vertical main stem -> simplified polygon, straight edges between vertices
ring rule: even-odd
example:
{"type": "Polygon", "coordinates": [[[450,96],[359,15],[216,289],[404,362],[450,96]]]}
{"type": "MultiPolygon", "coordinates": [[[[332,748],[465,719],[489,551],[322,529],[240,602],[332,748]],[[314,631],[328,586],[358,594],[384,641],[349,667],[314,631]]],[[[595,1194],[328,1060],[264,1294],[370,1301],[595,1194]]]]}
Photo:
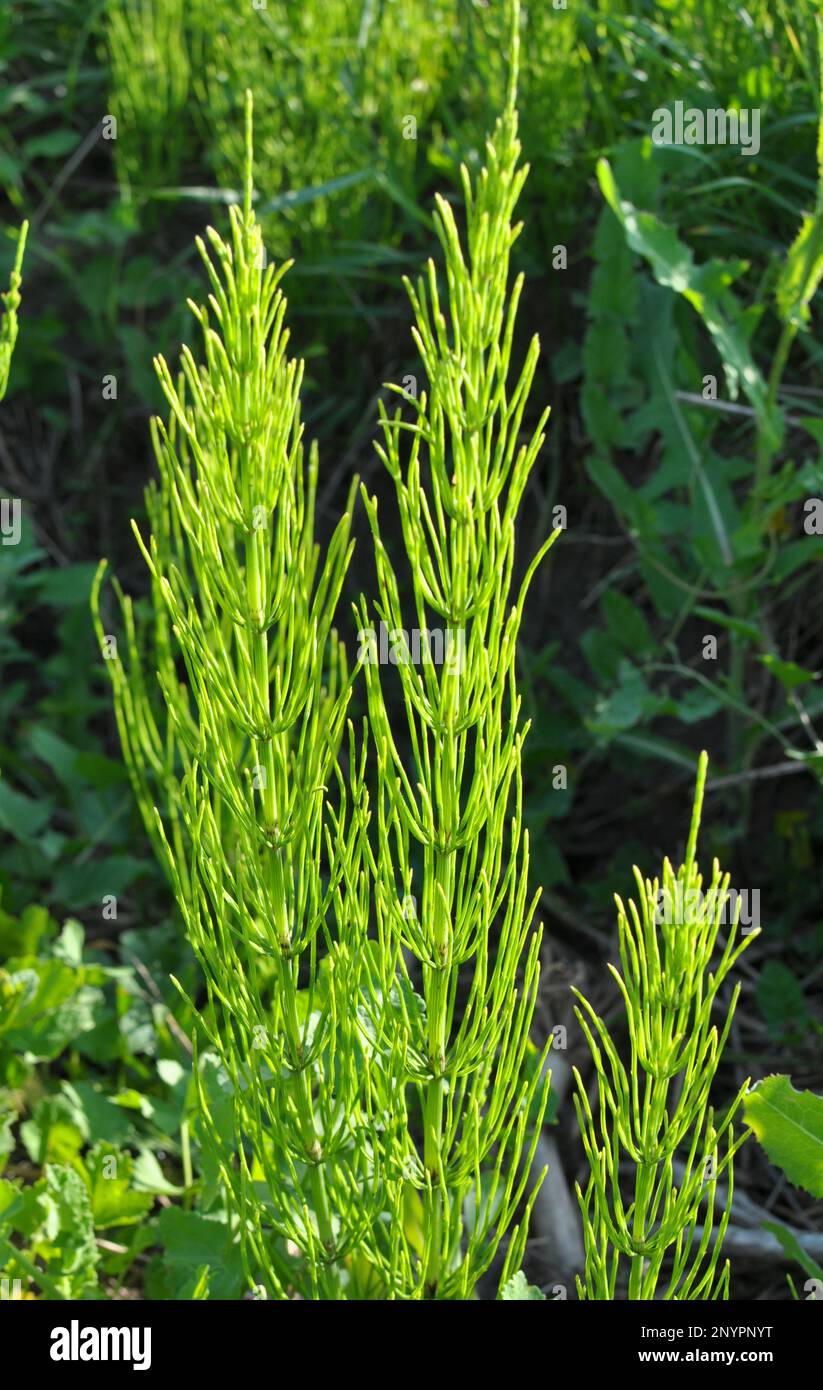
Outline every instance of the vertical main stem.
{"type": "MultiPolygon", "coordinates": [[[[268,851],[276,918],[275,923],[279,951],[278,970],[282,1014],[292,1076],[292,1085],[302,1144],[306,1154],[313,1205],[320,1239],[327,1257],[332,1260],[335,1250],[335,1236],[325,1177],[322,1167],[322,1149],[317,1130],[310,1077],[303,1061],[303,1044],[297,1009],[297,981],[291,958],[292,936],[287,907],[287,889],[282,847],[272,843],[268,851]]],[[[260,620],[253,639],[253,675],[257,695],[262,703],[266,719],[270,719],[268,632],[263,626],[260,571],[258,549],[261,533],[256,530],[246,542],[247,584],[252,618],[260,620]]],[[[277,769],[274,734],[254,741],[256,764],[263,774],[260,788],[265,832],[276,835],[278,827],[277,769]]],[[[332,1263],[327,1268],[327,1286],[332,1299],[340,1298],[339,1272],[332,1263]]]]}

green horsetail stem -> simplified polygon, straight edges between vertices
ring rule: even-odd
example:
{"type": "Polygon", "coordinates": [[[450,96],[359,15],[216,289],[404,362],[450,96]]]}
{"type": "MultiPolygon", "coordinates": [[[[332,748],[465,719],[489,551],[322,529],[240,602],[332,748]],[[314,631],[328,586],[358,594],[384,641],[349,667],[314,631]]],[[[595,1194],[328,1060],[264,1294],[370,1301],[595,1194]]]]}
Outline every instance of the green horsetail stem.
{"type": "MultiPolygon", "coordinates": [[[[525,1198],[529,1163],[547,1099],[546,1050],[529,1075],[524,1064],[538,985],[540,932],[531,926],[538,896],[528,900],[529,838],[522,825],[522,728],[515,674],[516,641],[530,579],[558,532],[541,546],[512,601],[517,514],[544,432],[549,410],[521,443],[523,417],[538,358],[538,339],[532,339],[520,375],[509,381],[515,320],[524,277],[509,285],[509,253],[521,229],[511,219],[528,170],[521,166],[515,105],[519,46],[517,6],[510,6],[512,67],[506,107],[487,146],[487,164],[474,180],[461,168],[467,227],[462,239],[450,203],[438,196],[434,220],[445,267],[445,299],[432,260],[415,286],[405,281],[414,312],[413,337],[428,383],[420,398],[392,386],[413,410],[411,422],[381,406],[380,458],[394,481],[420,633],[440,626],[461,636],[458,659],[396,665],[404,704],[400,725],[411,750],[409,764],[388,711],[388,689],[373,640],[364,665],[379,772],[379,845],[372,865],[379,937],[393,971],[411,991],[408,955],[422,978],[423,1003],[403,1017],[411,1080],[415,1082],[423,1141],[422,1164],[411,1134],[405,1139],[407,1168],[421,1197],[418,1250],[400,1249],[395,1258],[407,1297],[469,1298],[520,1211],[523,1217],[511,1235],[504,1274],[518,1268],[535,1191],[525,1198]]],[[[398,580],[378,523],[377,503],[363,492],[375,546],[379,594],[374,613],[391,630],[403,630],[398,580]]],[[[358,611],[362,637],[375,631],[365,598],[358,611]]]]}
{"type": "Polygon", "coordinates": [[[0,295],[3,306],[3,315],[0,321],[0,400],[4,397],[7,387],[12,357],[18,334],[18,311],[21,301],[22,266],[28,230],[28,221],[23,221],[18,234],[16,253],[8,290],[0,295]]]}
{"type": "Polygon", "coordinates": [[[747,1135],[735,1137],[732,1123],[750,1082],[746,1081],[718,1120],[710,1103],[710,1092],[731,1025],[741,986],[735,985],[720,1030],[711,1018],[725,979],[757,931],[742,936],[739,929],[740,902],[733,911],[727,939],[714,966],[720,929],[729,905],[729,879],[715,860],[706,890],[695,858],[708,758],[701,753],[685,861],[676,872],[665,859],[661,878],[649,881],[635,868],[639,905],[617,899],[621,970],[608,966],[622,996],[628,1028],[628,1062],[624,1062],[604,1021],[577,989],[577,1016],[591,1049],[598,1089],[597,1119],[578,1070],[575,1102],[591,1175],[585,1190],[576,1188],[583,1218],[586,1268],[577,1290],[583,1299],[615,1299],[622,1265],[627,1264],[629,1299],[726,1299],[729,1291],[729,1264],[720,1262],[733,1191],[733,1156],[747,1135]],[[724,1176],[728,1184],[728,1204],[715,1225],[717,1183],[724,1176]],[[684,1161],[681,1170],[675,1168],[678,1153],[684,1161]]]}

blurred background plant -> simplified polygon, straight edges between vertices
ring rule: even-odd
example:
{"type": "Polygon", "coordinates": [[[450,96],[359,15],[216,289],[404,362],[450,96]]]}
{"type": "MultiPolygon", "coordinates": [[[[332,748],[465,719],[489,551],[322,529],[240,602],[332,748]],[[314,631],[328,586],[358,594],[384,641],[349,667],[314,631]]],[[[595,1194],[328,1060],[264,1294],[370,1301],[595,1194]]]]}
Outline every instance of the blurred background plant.
{"type": "MultiPolygon", "coordinates": [[[[474,172],[505,89],[503,8],[480,0],[314,0],[263,7],[147,1],[12,0],[0,13],[0,284],[8,285],[22,219],[30,219],[19,335],[0,419],[0,496],[22,500],[21,542],[0,547],[0,930],[7,974],[47,971],[95,993],[97,1016],[65,995],[66,1025],[47,1049],[2,1054],[8,1216],[35,1291],[50,1211],[84,1203],[73,1181],[43,1165],[81,1166],[93,1190],[95,1144],[109,1136],[134,1164],[125,1186],[140,1188],[146,1151],[160,1166],[150,1220],[88,1235],[93,1287],[185,1288],[187,1297],[240,1288],[233,1247],[213,1208],[217,1176],[186,1117],[190,1020],[166,980],[194,978],[120,758],[87,608],[95,562],[105,552],[130,593],[146,593],[143,565],[129,532],[152,468],[147,417],[162,405],[151,362],[185,341],[198,268],[192,238],[210,222],[225,232],[228,203],[239,200],[242,90],[255,90],[257,210],[270,259],[299,258],[287,281],[295,353],[305,359],[304,420],[328,462],[318,480],[317,529],[326,539],[356,471],[390,514],[391,487],[371,449],[384,382],[422,376],[409,344],[401,270],[413,277],[435,246],[432,194],[443,191],[462,226],[461,160],[474,172]],[[80,961],[62,959],[60,921],[84,930],[80,961]],[[66,1125],[73,1136],[68,1157],[35,1140],[66,1125]],[[86,1110],[67,1111],[66,1085],[92,1087],[86,1110]]],[[[552,402],[552,426],[526,495],[518,572],[561,517],[567,528],[534,582],[521,627],[519,684],[532,730],[523,752],[525,816],[545,923],[539,1028],[567,1030],[567,1056],[592,1080],[568,985],[580,986],[612,1027],[601,965],[615,950],[611,893],[628,893],[632,861],[646,873],[676,844],[699,747],[710,750],[703,853],[720,855],[736,886],[759,892],[762,934],[740,962],[741,998],[718,1078],[718,1100],[731,1098],[745,1077],[788,1072],[796,1089],[822,1092],[823,886],[818,866],[823,831],[820,559],[823,552],[823,364],[815,333],[820,226],[818,21],[815,0],[583,0],[564,9],[538,2],[523,7],[519,138],[532,169],[519,209],[525,226],[512,257],[527,278],[513,354],[520,361],[534,331],[543,343],[532,400],[552,402]],[[758,108],[761,149],[745,159],[734,146],[654,146],[652,113],[677,101],[694,108],[758,108]]],[[[811,1250],[820,1202],[775,1178],[759,1146],[746,1144],[737,1162],[735,1199],[752,1205],[732,1222],[733,1295],[788,1296],[784,1271],[811,1250]],[[795,1240],[792,1254],[761,1227],[764,1208],[795,1240]]],[[[586,1170],[570,1103],[555,1099],[548,1133],[571,1180],[586,1170]]],[[[557,1283],[549,1208],[539,1208],[528,1273],[535,1282],[557,1283]]],[[[354,558],[343,600],[375,589],[365,543],[354,558]]],[[[383,539],[391,556],[403,541],[389,526],[383,539]]],[[[52,1259],[55,1288],[73,1275],[52,1259]]]]}

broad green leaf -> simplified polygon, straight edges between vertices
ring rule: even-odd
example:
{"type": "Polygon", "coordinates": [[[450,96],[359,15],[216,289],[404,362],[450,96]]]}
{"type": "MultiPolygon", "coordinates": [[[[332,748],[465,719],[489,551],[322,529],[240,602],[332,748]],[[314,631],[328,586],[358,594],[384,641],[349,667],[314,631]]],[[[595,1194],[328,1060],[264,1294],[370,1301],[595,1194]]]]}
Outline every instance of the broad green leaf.
{"type": "Polygon", "coordinates": [[[102,789],[128,781],[128,774],[124,765],[101,754],[78,752],[76,757],[74,770],[78,778],[87,782],[93,787],[102,789]]]}
{"type": "Polygon", "coordinates": [[[695,765],[694,754],[689,750],[664,739],[651,734],[634,734],[626,733],[616,735],[614,742],[620,746],[625,747],[645,758],[663,761],[685,770],[693,776],[695,765]]]}
{"type": "Polygon", "coordinates": [[[86,606],[88,603],[96,567],[90,564],[76,564],[60,569],[47,569],[38,576],[38,587],[42,601],[58,608],[86,606]]]}
{"type": "Polygon", "coordinates": [[[810,1279],[823,1281],[823,1268],[805,1252],[796,1237],[786,1228],[778,1223],[763,1221],[763,1229],[775,1235],[787,1256],[796,1261],[810,1277],[810,1279]]]}
{"type": "Polygon", "coordinates": [[[617,681],[622,655],[620,646],[611,634],[604,629],[594,626],[586,629],[581,638],[581,646],[589,666],[600,683],[608,687],[617,681]]]}
{"type": "Polygon", "coordinates": [[[804,1028],[808,1017],[808,1012],[802,988],[792,971],[782,962],[770,961],[764,966],[756,987],[756,1000],[772,1039],[777,1040],[787,1034],[796,1033],[804,1028]]]}
{"type": "Polygon", "coordinates": [[[645,258],[657,282],[684,296],[703,320],[721,357],[731,397],[735,399],[741,386],[756,412],[761,429],[774,443],[780,439],[780,420],[769,406],[765,381],[751,354],[739,305],[728,287],[741,269],[741,262],[722,263],[714,259],[701,266],[696,265],[690,248],[679,239],[676,232],[651,213],[642,211],[622,197],[608,161],[601,157],[597,167],[598,180],[605,199],[621,222],[631,249],[645,258]]]}
{"type": "Polygon", "coordinates": [[[114,1094],[113,1101],[127,1110],[138,1110],[146,1119],[153,1114],[153,1102],[134,1088],[129,1087],[114,1094]]]}
{"type": "Polygon", "coordinates": [[[772,1075],[757,1083],[747,1094],[744,1101],[746,1122],[751,1126],[772,1163],[781,1168],[791,1182],[819,1199],[823,1197],[823,1098],[808,1091],[798,1092],[792,1087],[789,1077],[784,1075],[772,1075]]]}
{"type": "MultiPolygon", "coordinates": [[[[0,1173],[2,1173],[5,1163],[16,1147],[16,1140],[13,1130],[13,1125],[16,1119],[16,1114],[3,1114],[0,1109],[0,1173]]],[[[0,1093],[0,1105],[2,1105],[2,1093],[0,1093]]]]}
{"type": "Polygon", "coordinates": [[[157,1158],[150,1149],[142,1149],[134,1161],[132,1175],[134,1186],[140,1190],[149,1193],[167,1196],[180,1196],[184,1189],[169,1182],[165,1176],[157,1158]]]}
{"type": "Polygon", "coordinates": [[[607,499],[623,512],[628,512],[634,504],[634,493],[617,469],[604,457],[593,455],[586,460],[586,468],[591,479],[607,499]]]}
{"type": "Polygon", "coordinates": [[[183,1274],[187,1281],[195,1270],[202,1272],[204,1265],[209,1267],[209,1289],[211,1297],[217,1299],[238,1298],[243,1282],[243,1272],[239,1244],[233,1242],[230,1231],[224,1223],[170,1206],[162,1212],[158,1221],[158,1232],[165,1246],[164,1260],[178,1275],[183,1274]]]}
{"type": "Polygon", "coordinates": [[[74,919],[69,919],[65,923],[58,939],[54,944],[53,950],[54,956],[71,966],[80,967],[82,963],[82,956],[85,937],[85,931],[81,923],[74,919]]]}
{"type": "Polygon", "coordinates": [[[101,996],[100,991],[85,987],[82,974],[58,960],[27,961],[25,965],[8,974],[0,971],[0,1035],[8,1046],[19,1052],[31,1052],[38,1058],[49,1060],[55,1057],[78,1035],[94,1027],[101,996]]]}
{"type": "Polygon", "coordinates": [[[127,891],[140,875],[146,871],[145,861],[129,855],[112,855],[100,860],[64,863],[55,876],[53,888],[56,897],[62,901],[71,904],[74,911],[81,911],[94,905],[102,904],[104,898],[110,895],[119,896],[127,891]]]}
{"type": "Polygon", "coordinates": [[[32,1162],[39,1167],[48,1162],[70,1162],[79,1154],[84,1142],[84,1135],[76,1123],[72,1105],[66,1097],[58,1095],[45,1097],[36,1104],[31,1118],[23,1122],[20,1127],[20,1138],[32,1162]]]}
{"type": "Polygon", "coordinates": [[[138,1222],[150,1211],[154,1203],[154,1196],[144,1191],[137,1191],[132,1185],[132,1160],[130,1155],[103,1142],[95,1145],[86,1158],[81,1170],[89,1189],[95,1228],[99,1230],[138,1222]]]}
{"type": "Polygon", "coordinates": [[[75,1122],[88,1138],[93,1135],[97,1140],[106,1142],[110,1146],[120,1146],[132,1136],[133,1128],[131,1117],[122,1107],[116,1105],[100,1084],[87,1081],[63,1081],[61,1090],[71,1105],[75,1122]]]}
{"type": "Polygon", "coordinates": [[[186,1071],[176,1059],[164,1058],[157,1061],[157,1071],[163,1082],[170,1087],[174,1087],[187,1077],[186,1071]]]}
{"type": "Polygon", "coordinates": [[[608,697],[597,701],[588,725],[594,732],[607,735],[632,728],[646,716],[657,709],[658,701],[649,689],[639,670],[627,661],[622,660],[619,669],[619,684],[608,697]]]}
{"type": "Polygon", "coordinates": [[[32,752],[49,766],[63,783],[70,785],[76,776],[77,750],[57,735],[43,725],[36,725],[28,734],[28,742],[32,752]]]}
{"type": "Polygon", "coordinates": [[[96,1267],[99,1256],[94,1234],[90,1197],[84,1181],[73,1168],[60,1164],[47,1164],[43,1178],[33,1186],[24,1190],[20,1210],[12,1215],[11,1226],[25,1237],[33,1259],[43,1262],[47,1269],[49,1286],[55,1287],[56,1297],[79,1298],[96,1286],[96,1267]]]}
{"type": "MultiPolygon", "coordinates": [[[[695,724],[712,717],[722,708],[722,702],[718,697],[714,689],[698,684],[694,684],[687,687],[678,693],[676,701],[677,717],[687,724],[695,724]]],[[[693,759],[687,759],[686,765],[693,769],[693,759]]]]}
{"type": "Polygon", "coordinates": [[[76,149],[81,142],[82,137],[69,128],[59,128],[32,137],[24,142],[23,151],[28,160],[40,157],[51,158],[59,158],[76,149]]]}
{"type": "MultiPolygon", "coordinates": [[[[816,205],[813,213],[804,215],[797,235],[784,261],[775,291],[778,312],[783,322],[805,329],[810,319],[809,306],[823,277],[823,110],[819,119],[817,151],[818,176],[816,205]]],[[[821,59],[821,77],[823,77],[823,40],[819,39],[821,59]]]]}

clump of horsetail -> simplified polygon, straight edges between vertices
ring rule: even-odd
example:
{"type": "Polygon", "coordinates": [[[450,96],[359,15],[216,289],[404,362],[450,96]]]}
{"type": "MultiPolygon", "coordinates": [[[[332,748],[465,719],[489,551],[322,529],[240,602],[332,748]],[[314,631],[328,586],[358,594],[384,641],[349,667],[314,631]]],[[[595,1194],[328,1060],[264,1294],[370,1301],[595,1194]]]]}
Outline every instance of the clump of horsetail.
{"type": "Polygon", "coordinates": [[[686,859],[677,871],[665,859],[661,879],[646,880],[635,867],[639,903],[617,901],[621,970],[609,965],[622,997],[628,1029],[627,1060],[623,1060],[606,1024],[579,991],[576,1013],[592,1053],[599,1097],[594,1112],[578,1070],[575,1103],[590,1170],[588,1185],[577,1192],[583,1219],[586,1268],[577,1290],[583,1299],[726,1299],[729,1291],[729,1264],[720,1259],[730,1214],[733,1185],[733,1157],[747,1133],[735,1137],[733,1121],[748,1086],[748,1080],[718,1117],[710,1102],[711,1089],[730,1029],[740,988],[737,983],[718,1024],[713,1017],[725,979],[756,932],[740,932],[740,902],[734,907],[724,946],[717,943],[730,906],[729,879],[715,859],[706,890],[695,857],[707,766],[706,753],[701,754],[686,859]],[[729,1194],[722,1212],[717,1214],[718,1184],[723,1179],[729,1194]]]}

